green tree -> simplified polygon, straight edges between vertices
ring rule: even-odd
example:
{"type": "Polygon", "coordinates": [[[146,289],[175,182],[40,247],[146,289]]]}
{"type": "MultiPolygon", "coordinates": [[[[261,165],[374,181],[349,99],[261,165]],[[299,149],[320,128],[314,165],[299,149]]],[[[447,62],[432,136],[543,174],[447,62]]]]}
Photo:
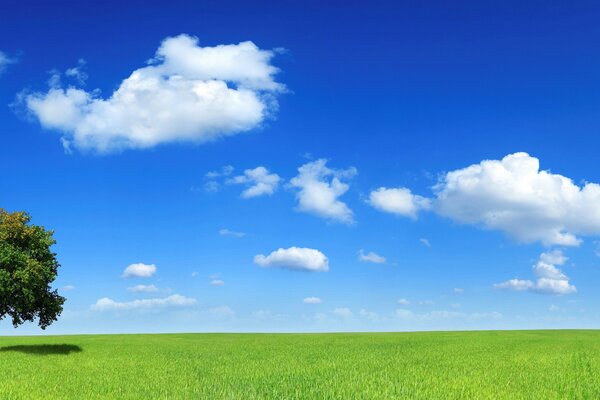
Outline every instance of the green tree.
{"type": "Polygon", "coordinates": [[[48,231],[43,227],[30,224],[30,216],[25,212],[19,212],[9,213],[0,208],[0,321],[9,315],[15,328],[26,321],[32,322],[37,319],[40,327],[44,329],[57,319],[62,311],[65,298],[59,295],[56,290],[52,290],[50,286],[56,277],[60,265],[56,259],[56,254],[51,251],[51,247],[55,242],[52,231],[48,231]]]}

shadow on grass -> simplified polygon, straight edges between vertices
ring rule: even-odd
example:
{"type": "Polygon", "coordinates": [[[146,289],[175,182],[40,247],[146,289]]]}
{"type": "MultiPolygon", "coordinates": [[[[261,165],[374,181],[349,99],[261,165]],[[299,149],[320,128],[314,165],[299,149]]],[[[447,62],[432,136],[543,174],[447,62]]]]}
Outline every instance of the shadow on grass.
{"type": "Polygon", "coordinates": [[[67,355],[71,353],[77,353],[82,351],[82,348],[76,345],[62,344],[41,344],[39,345],[16,345],[12,346],[0,347],[0,352],[18,352],[26,354],[45,355],[67,355]]]}

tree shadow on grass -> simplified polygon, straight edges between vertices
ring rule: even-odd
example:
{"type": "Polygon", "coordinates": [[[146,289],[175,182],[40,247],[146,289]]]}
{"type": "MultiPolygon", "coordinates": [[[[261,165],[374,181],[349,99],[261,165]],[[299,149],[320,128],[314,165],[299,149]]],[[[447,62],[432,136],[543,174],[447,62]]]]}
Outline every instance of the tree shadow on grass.
{"type": "Polygon", "coordinates": [[[62,344],[42,344],[38,345],[19,345],[0,347],[0,352],[18,352],[26,354],[43,355],[67,355],[71,353],[77,353],[82,351],[82,348],[76,345],[62,344]]]}

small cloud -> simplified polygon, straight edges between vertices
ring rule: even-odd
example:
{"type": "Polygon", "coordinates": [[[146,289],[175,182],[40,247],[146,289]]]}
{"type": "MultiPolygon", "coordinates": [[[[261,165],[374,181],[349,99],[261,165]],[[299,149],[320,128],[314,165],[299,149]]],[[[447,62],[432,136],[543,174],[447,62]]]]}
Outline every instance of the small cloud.
{"type": "Polygon", "coordinates": [[[550,304],[549,311],[552,312],[561,312],[565,311],[565,309],[560,307],[553,304],[551,306],[550,304]]]}
{"type": "Polygon", "coordinates": [[[157,292],[158,288],[154,285],[145,285],[142,284],[134,286],[128,288],[128,291],[135,293],[148,293],[157,292]]]}
{"type": "Polygon", "coordinates": [[[463,293],[464,291],[464,289],[462,288],[454,288],[453,291],[455,293],[463,293]]]}
{"type": "Polygon", "coordinates": [[[65,291],[71,291],[75,289],[75,286],[71,285],[66,285],[62,287],[62,290],[65,291]]]}
{"type": "Polygon", "coordinates": [[[410,301],[406,299],[402,298],[398,300],[397,299],[397,304],[405,306],[410,305],[410,301]]]}
{"type": "Polygon", "coordinates": [[[199,272],[195,271],[191,273],[191,276],[195,278],[196,277],[199,275],[199,272]]]}
{"type": "Polygon", "coordinates": [[[361,309],[358,314],[362,317],[372,321],[378,321],[379,319],[379,315],[375,312],[369,311],[365,309],[361,309]]]}
{"type": "Polygon", "coordinates": [[[124,271],[122,276],[125,278],[137,277],[146,278],[152,277],[156,273],[157,267],[153,264],[136,263],[128,266],[124,271]]]}
{"type": "Polygon", "coordinates": [[[246,233],[242,232],[235,231],[225,228],[223,228],[218,231],[219,235],[224,236],[239,238],[246,236],[246,233]]]}
{"type": "Polygon", "coordinates": [[[424,238],[419,239],[419,241],[425,246],[429,248],[431,248],[431,245],[428,239],[424,238]]]}
{"type": "Polygon", "coordinates": [[[300,211],[310,213],[327,219],[331,221],[340,222],[350,225],[354,223],[354,215],[352,210],[343,202],[338,198],[348,191],[349,185],[342,181],[350,179],[356,174],[356,168],[351,168],[344,170],[335,170],[327,167],[327,160],[323,159],[319,159],[305,164],[298,168],[299,174],[290,181],[290,187],[298,190],[296,197],[298,201],[297,209],[300,211]]]}
{"type": "Polygon", "coordinates": [[[316,249],[292,247],[287,249],[280,248],[267,256],[260,254],[255,256],[254,263],[264,268],[268,267],[315,272],[325,272],[329,270],[329,264],[328,259],[323,253],[316,249]]]}
{"type": "Polygon", "coordinates": [[[248,186],[241,194],[242,198],[247,199],[266,195],[271,196],[277,189],[281,179],[277,174],[271,173],[264,167],[260,166],[253,169],[249,169],[245,170],[243,175],[233,177],[225,182],[229,184],[240,184],[248,186]]]}
{"type": "Polygon", "coordinates": [[[210,282],[211,287],[212,286],[222,286],[226,283],[222,280],[216,279],[212,280],[210,282]]]}
{"type": "Polygon", "coordinates": [[[344,318],[352,318],[354,314],[353,313],[349,308],[345,308],[344,307],[340,308],[336,308],[333,310],[333,314],[334,314],[337,316],[344,318]]]}
{"type": "Polygon", "coordinates": [[[430,300],[426,300],[422,301],[419,301],[415,304],[422,306],[429,306],[434,305],[434,302],[430,300]]]}
{"type": "Polygon", "coordinates": [[[453,309],[457,309],[461,307],[461,304],[459,303],[455,303],[451,304],[451,306],[453,309]]]}
{"type": "Polygon", "coordinates": [[[17,62],[17,58],[12,58],[7,55],[4,52],[0,51],[0,73],[2,73],[8,65],[13,64],[17,62]]]}
{"type": "Polygon", "coordinates": [[[204,184],[204,191],[208,192],[209,193],[215,193],[219,191],[220,186],[218,182],[214,181],[209,181],[204,184]]]}
{"type": "Polygon", "coordinates": [[[81,86],[85,85],[88,78],[88,74],[83,71],[86,61],[80,58],[76,67],[69,68],[65,72],[65,76],[72,78],[81,86]]]}
{"type": "Polygon", "coordinates": [[[381,187],[370,193],[368,203],[376,209],[380,211],[416,219],[418,215],[419,211],[431,208],[431,200],[418,195],[414,195],[408,188],[391,188],[381,187]]]}
{"type": "Polygon", "coordinates": [[[319,304],[322,302],[320,298],[316,297],[306,297],[308,298],[304,298],[303,301],[304,304],[319,304]]]}
{"type": "Polygon", "coordinates": [[[219,171],[210,171],[205,174],[205,178],[212,179],[229,176],[233,173],[234,169],[234,167],[230,165],[227,165],[222,167],[219,171]]]}
{"type": "Polygon", "coordinates": [[[118,302],[108,298],[99,299],[95,304],[91,306],[91,309],[97,311],[122,310],[158,309],[169,307],[179,307],[195,305],[198,302],[194,299],[176,294],[163,298],[140,299],[128,302],[118,302]]]}
{"type": "Polygon", "coordinates": [[[370,253],[365,254],[363,250],[361,249],[358,254],[359,254],[359,260],[363,262],[368,262],[380,264],[384,264],[386,262],[386,258],[377,254],[373,252],[368,252],[370,253]]]}

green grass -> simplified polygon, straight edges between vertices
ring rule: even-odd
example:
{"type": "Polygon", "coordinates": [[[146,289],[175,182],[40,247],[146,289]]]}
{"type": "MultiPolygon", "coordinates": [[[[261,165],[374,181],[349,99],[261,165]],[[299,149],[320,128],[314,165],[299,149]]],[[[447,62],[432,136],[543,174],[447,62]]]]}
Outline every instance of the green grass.
{"type": "Polygon", "coordinates": [[[493,331],[481,332],[391,333],[361,334],[210,334],[120,335],[32,337],[0,337],[0,399],[89,399],[100,398],[133,399],[390,399],[398,398],[426,399],[531,399],[600,398],[600,331],[493,331]]]}

